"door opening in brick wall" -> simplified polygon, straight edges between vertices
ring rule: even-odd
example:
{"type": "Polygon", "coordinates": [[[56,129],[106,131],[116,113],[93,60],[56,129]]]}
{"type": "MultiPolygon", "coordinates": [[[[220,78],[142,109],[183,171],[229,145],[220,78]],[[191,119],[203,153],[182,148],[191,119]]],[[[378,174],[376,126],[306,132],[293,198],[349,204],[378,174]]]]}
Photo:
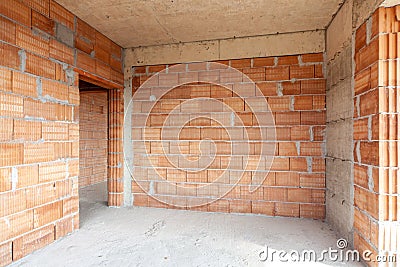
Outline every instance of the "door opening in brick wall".
{"type": "Polygon", "coordinates": [[[80,94],[79,122],[80,126],[80,144],[79,149],[80,169],[79,182],[80,194],[81,216],[84,220],[86,207],[92,206],[95,204],[107,205],[107,181],[108,159],[108,130],[109,126],[108,119],[108,90],[96,85],[80,80],[79,84],[80,94]]]}

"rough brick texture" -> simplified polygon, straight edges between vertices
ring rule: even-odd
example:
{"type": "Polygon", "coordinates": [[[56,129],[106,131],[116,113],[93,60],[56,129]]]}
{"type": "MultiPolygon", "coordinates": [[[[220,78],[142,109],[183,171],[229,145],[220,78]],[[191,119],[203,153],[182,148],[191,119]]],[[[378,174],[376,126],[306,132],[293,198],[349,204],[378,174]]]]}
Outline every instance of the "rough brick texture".
{"type": "Polygon", "coordinates": [[[79,167],[80,171],[79,180],[79,186],[82,187],[106,181],[107,180],[108,140],[108,95],[107,91],[97,91],[89,90],[89,91],[80,91],[80,119],[79,124],[80,138],[79,161],[79,167]]]}
{"type": "Polygon", "coordinates": [[[398,169],[398,144],[399,140],[398,123],[398,104],[397,89],[399,85],[398,53],[399,49],[398,39],[400,20],[399,14],[400,6],[390,8],[379,8],[368,21],[363,24],[356,32],[356,48],[355,59],[356,63],[354,109],[354,202],[355,207],[354,220],[354,246],[360,250],[371,249],[375,254],[384,255],[391,253],[398,253],[399,248],[395,238],[399,233],[398,218],[398,193],[397,189],[398,169]]]}
{"type": "Polygon", "coordinates": [[[75,16],[52,0],[31,1],[5,0],[0,3],[0,138],[0,265],[8,264],[12,260],[16,260],[35,250],[44,246],[79,227],[78,205],[79,145],[79,97],[78,80],[83,79],[102,84],[111,89],[122,88],[123,80],[121,48],[90,27],[87,31],[94,32],[94,45],[98,52],[80,51],[72,41],[78,39],[75,16]],[[84,62],[89,61],[86,65],[75,57],[85,54],[84,62]]]}
{"type": "Polygon", "coordinates": [[[132,79],[135,102],[133,106],[133,140],[134,158],[133,175],[135,180],[132,187],[134,205],[141,206],[193,209],[197,210],[263,214],[281,216],[325,219],[325,163],[324,158],[325,136],[325,79],[315,70],[322,67],[323,55],[319,54],[279,57],[230,60],[223,63],[238,69],[238,73],[229,72],[226,65],[215,66],[210,62],[184,64],[179,66],[168,65],[135,67],[132,79]],[[262,138],[260,131],[271,131],[255,115],[267,99],[275,122],[277,135],[275,157],[268,173],[268,158],[258,162],[261,145],[269,140],[262,138]],[[197,79],[203,83],[187,83],[171,90],[156,102],[151,97],[165,88],[197,79]],[[268,175],[259,188],[248,186],[255,181],[260,174],[268,175]],[[201,169],[199,159],[203,154],[211,157],[208,167],[201,169]],[[186,104],[201,98],[209,99],[209,102],[186,104]],[[246,83],[246,76],[256,83],[259,90],[255,90],[254,84],[246,83]],[[200,203],[207,198],[211,203],[197,206],[192,204],[200,203]],[[196,113],[199,109],[208,110],[203,117],[196,113]],[[140,120],[147,120],[146,128],[139,125],[140,120]],[[145,111],[154,104],[148,117],[145,111]],[[207,144],[204,140],[214,140],[214,145],[207,144]],[[211,101],[223,102],[224,108],[211,101]],[[146,139],[144,148],[140,144],[142,139],[146,139]],[[155,73],[167,69],[163,74],[155,73]]]}

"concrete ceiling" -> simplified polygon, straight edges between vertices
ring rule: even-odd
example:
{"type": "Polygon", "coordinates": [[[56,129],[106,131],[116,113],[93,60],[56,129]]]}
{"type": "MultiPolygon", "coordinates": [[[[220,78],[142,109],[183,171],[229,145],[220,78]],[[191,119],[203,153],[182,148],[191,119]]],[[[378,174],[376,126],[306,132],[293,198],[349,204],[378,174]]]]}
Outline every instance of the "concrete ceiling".
{"type": "Polygon", "coordinates": [[[344,0],[56,0],[62,5],[95,28],[123,47],[134,47],[218,39],[264,35],[277,33],[305,31],[320,29],[325,29],[344,0]]]}

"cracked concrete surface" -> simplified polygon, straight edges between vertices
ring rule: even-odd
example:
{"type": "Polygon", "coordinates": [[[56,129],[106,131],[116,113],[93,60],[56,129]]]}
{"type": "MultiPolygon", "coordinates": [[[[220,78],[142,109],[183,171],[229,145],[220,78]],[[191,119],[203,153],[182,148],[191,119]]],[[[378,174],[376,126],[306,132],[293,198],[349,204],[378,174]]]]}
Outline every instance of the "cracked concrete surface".
{"type": "MultiPolygon", "coordinates": [[[[190,211],[135,207],[131,208],[107,208],[106,203],[106,184],[99,184],[80,190],[81,201],[80,203],[81,229],[66,237],[16,262],[11,266],[267,266],[285,266],[294,263],[266,262],[261,262],[257,256],[266,245],[273,249],[289,251],[293,249],[300,251],[307,249],[312,249],[319,251],[330,247],[336,248],[336,237],[327,224],[316,220],[285,218],[275,218],[263,216],[196,212],[190,211]]],[[[299,266],[359,266],[359,264],[325,262],[321,263],[311,263],[307,262],[299,266]]]]}

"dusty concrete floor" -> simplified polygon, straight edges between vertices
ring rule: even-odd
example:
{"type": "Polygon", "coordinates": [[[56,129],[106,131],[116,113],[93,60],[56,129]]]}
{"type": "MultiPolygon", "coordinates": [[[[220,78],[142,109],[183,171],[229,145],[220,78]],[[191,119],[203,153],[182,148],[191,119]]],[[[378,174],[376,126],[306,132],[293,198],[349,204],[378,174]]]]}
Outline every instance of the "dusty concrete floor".
{"type": "MultiPolygon", "coordinates": [[[[314,220],[283,218],[273,218],[262,216],[195,212],[136,207],[132,208],[107,208],[106,203],[106,188],[103,183],[81,190],[81,229],[74,233],[16,262],[11,266],[287,266],[294,263],[282,263],[277,260],[273,262],[262,262],[259,258],[260,253],[266,245],[271,249],[290,251],[295,250],[300,251],[313,249],[319,252],[330,247],[335,248],[337,238],[325,223],[314,220]]],[[[317,263],[298,263],[297,266],[361,266],[356,264],[326,261],[317,263]]]]}

